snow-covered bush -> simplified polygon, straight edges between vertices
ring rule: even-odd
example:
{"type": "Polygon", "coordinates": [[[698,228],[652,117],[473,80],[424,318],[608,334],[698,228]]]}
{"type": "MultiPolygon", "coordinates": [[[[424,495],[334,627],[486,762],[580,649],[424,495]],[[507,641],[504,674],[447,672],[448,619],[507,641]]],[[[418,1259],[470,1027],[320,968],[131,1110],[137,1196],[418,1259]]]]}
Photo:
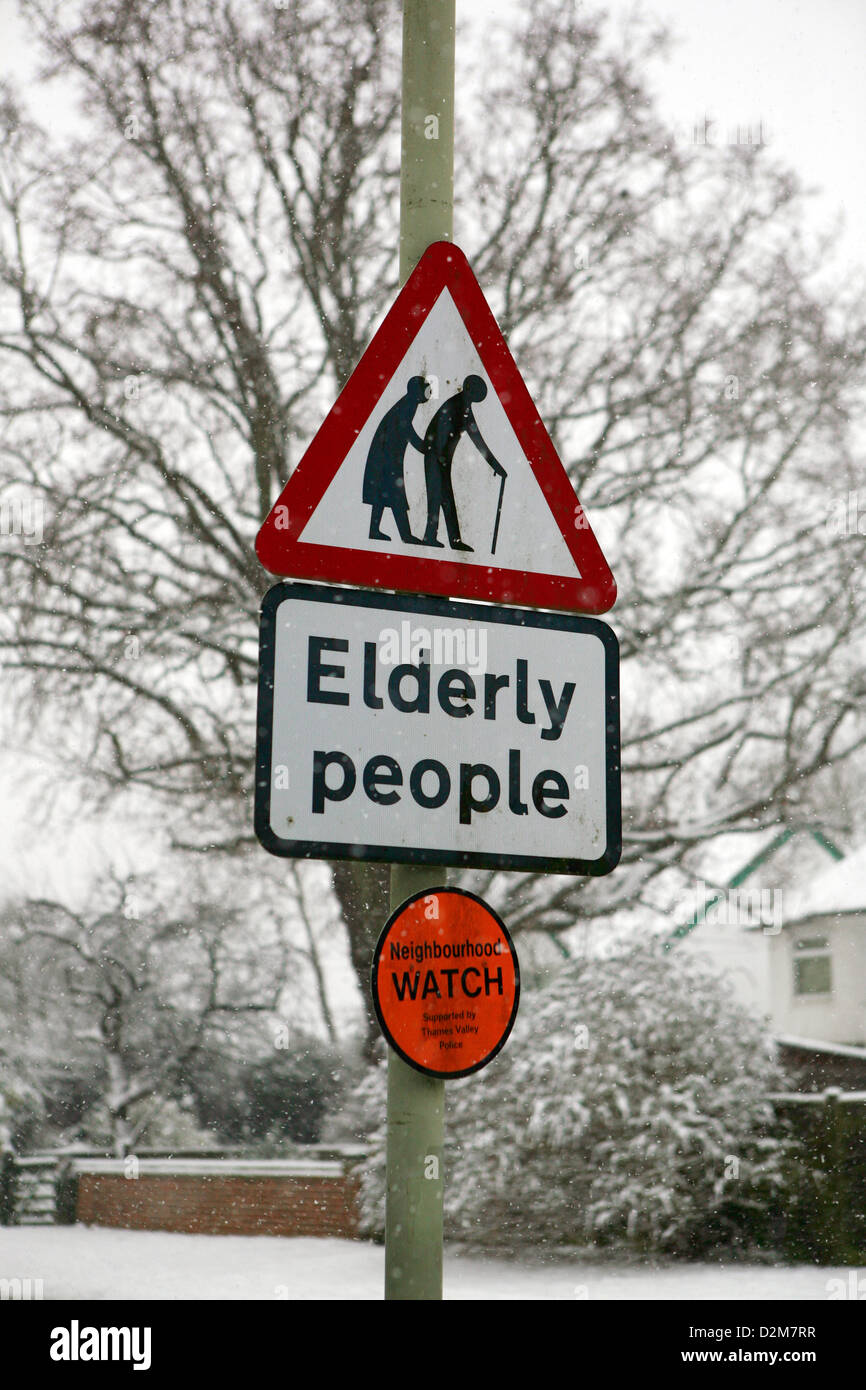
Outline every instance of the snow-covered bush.
{"type": "MultiPolygon", "coordinates": [[[[127,1127],[130,1139],[125,1148],[131,1153],[146,1148],[180,1150],[197,1150],[217,1147],[218,1139],[214,1134],[199,1126],[189,1106],[182,1105],[174,1099],[156,1095],[150,1095],[131,1105],[126,1113],[127,1127]]],[[[118,1153],[116,1126],[104,1102],[98,1101],[88,1112],[78,1129],[77,1137],[86,1144],[118,1153]]]]}
{"type": "Polygon", "coordinates": [[[9,1149],[25,1149],[39,1128],[43,1111],[41,1098],[35,1088],[24,1078],[5,1066],[6,1060],[0,1051],[0,1154],[9,1149]]]}
{"type": "MultiPolygon", "coordinates": [[[[486,1244],[525,1241],[548,1245],[618,1245],[643,1250],[695,1253],[717,1246],[751,1246],[767,1238],[773,1212],[784,1198],[787,1144],[766,1095],[784,1085],[767,1035],[731,998],[722,984],[683,955],[652,945],[566,965],[549,987],[524,994],[514,1032],[503,1052],[478,1075],[446,1084],[445,1206],[447,1235],[486,1244]]],[[[375,1125],[370,1162],[364,1176],[362,1202],[367,1231],[377,1233],[383,1226],[385,1068],[367,1077],[360,1092],[375,1125]]]]}
{"type": "Polygon", "coordinates": [[[259,1144],[268,1141],[278,1144],[286,1140],[301,1144],[320,1142],[323,1118],[329,1105],[333,1106],[342,1086],[343,1061],[333,1047],[298,1030],[288,1046],[263,1056],[241,1056],[220,1045],[220,1039],[202,1050],[187,1070],[186,1078],[199,1123],[211,1130],[222,1142],[232,1144],[259,1144]]]}

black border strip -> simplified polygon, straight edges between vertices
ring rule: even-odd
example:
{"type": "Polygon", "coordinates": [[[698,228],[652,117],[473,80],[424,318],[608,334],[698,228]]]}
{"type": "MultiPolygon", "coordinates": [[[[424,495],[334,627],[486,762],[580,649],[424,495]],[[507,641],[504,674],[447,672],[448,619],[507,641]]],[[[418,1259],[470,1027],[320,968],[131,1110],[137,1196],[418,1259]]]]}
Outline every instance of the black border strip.
{"type": "Polygon", "coordinates": [[[475,1073],[495,1058],[504,1046],[512,1030],[517,1014],[520,997],[520,979],[519,962],[512,938],[499,914],[484,900],[476,894],[461,888],[444,885],[440,887],[428,887],[410,896],[391,913],[381,933],[374,952],[371,971],[371,988],[372,1000],[380,1028],[389,1046],[413,1069],[425,1075],[444,1080],[455,1080],[475,1073]],[[420,899],[443,893],[457,895],[470,898],[484,908],[498,925],[503,934],[510,951],[515,977],[515,997],[510,1017],[496,1046],[479,1061],[469,1067],[459,1071],[438,1071],[419,1063],[398,1046],[387,1026],[381,1010],[376,985],[379,960],[392,927],[396,924],[407,907],[420,899]]]}
{"type": "Polygon", "coordinates": [[[265,596],[261,611],[254,824],[256,836],[267,851],[280,857],[435,865],[600,876],[613,871],[621,856],[619,643],[613,630],[598,618],[541,610],[524,609],[422,596],[397,594],[286,581],[272,587],[265,596]],[[326,841],[282,839],[271,830],[270,813],[276,622],[279,605],[291,599],[346,604],[359,607],[472,621],[595,634],[603,643],[605,656],[606,712],[606,814],[607,842],[604,853],[595,860],[441,849],[416,849],[400,846],[335,843],[326,841]]]}

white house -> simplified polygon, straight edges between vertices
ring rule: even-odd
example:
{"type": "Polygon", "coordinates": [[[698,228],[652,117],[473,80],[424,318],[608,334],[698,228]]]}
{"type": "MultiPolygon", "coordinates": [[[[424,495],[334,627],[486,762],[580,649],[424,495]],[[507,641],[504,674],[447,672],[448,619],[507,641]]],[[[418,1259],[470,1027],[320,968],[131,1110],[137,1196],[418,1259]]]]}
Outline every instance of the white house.
{"type": "Polygon", "coordinates": [[[771,944],[783,934],[791,903],[804,884],[819,880],[841,857],[841,851],[818,833],[803,829],[767,837],[747,864],[743,863],[741,842],[714,848],[713,858],[708,857],[707,879],[697,879],[683,894],[675,915],[677,924],[670,940],[675,949],[688,952],[720,975],[742,1005],[757,1016],[775,1023],[775,1007],[780,991],[775,980],[779,967],[771,944]]]}
{"type": "Polygon", "coordinates": [[[818,832],[789,836],[780,855],[774,841],[729,881],[733,886],[723,888],[697,883],[695,910],[684,920],[681,912],[671,947],[690,952],[717,972],[742,1004],[769,1025],[802,1089],[810,1090],[833,1084],[862,1090],[866,1081],[866,846],[845,857],[818,832]]]}
{"type": "Polygon", "coordinates": [[[770,962],[770,1013],[775,1031],[781,1036],[866,1048],[866,845],[830,867],[786,900],[783,931],[767,939],[770,962]]]}

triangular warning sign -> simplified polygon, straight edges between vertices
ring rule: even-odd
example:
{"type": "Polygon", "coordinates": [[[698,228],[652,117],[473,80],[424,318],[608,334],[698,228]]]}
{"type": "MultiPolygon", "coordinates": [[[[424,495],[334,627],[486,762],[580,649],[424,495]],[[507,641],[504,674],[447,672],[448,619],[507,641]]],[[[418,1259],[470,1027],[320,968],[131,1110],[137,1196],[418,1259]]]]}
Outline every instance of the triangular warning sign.
{"type": "Polygon", "coordinates": [[[428,248],[396,300],[259,532],[255,548],[263,565],[275,575],[590,613],[607,612],[617,596],[614,579],[496,322],[463,253],[451,243],[437,242],[428,248]]]}

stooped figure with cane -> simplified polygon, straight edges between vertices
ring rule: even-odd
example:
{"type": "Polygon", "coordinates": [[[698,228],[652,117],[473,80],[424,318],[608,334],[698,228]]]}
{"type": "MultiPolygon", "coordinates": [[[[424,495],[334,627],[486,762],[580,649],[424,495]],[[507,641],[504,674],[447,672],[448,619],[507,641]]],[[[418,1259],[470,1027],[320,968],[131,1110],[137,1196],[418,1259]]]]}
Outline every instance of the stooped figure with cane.
{"type": "Polygon", "coordinates": [[[423,444],[427,498],[427,521],[422,544],[443,549],[445,544],[437,539],[440,513],[444,515],[449,544],[452,550],[471,552],[474,548],[462,540],[451,476],[453,459],[457,445],[465,433],[500,480],[500,490],[491,550],[495,552],[502,506],[506,473],[482,437],[473,413],[473,404],[484,400],[487,394],[487,384],[479,375],[467,375],[461,390],[444,402],[432,419],[425,433],[423,444]]]}

